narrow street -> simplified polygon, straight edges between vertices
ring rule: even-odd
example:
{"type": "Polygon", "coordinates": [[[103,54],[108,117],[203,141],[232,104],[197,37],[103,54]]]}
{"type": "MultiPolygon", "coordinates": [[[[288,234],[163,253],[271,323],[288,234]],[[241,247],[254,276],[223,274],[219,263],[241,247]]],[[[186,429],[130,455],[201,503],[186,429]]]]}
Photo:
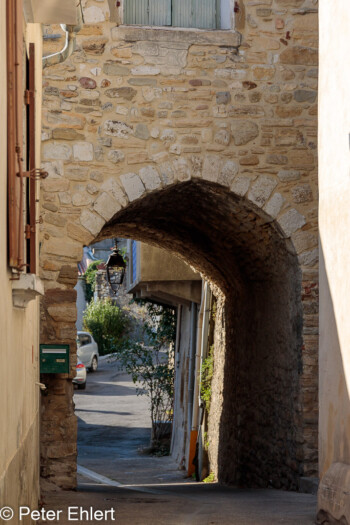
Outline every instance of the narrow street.
{"type": "MultiPolygon", "coordinates": [[[[115,363],[109,363],[103,359],[97,372],[89,375],[86,391],[75,391],[76,413],[79,419],[78,451],[78,489],[76,493],[61,490],[44,494],[44,507],[52,509],[64,509],[58,523],[68,523],[68,506],[78,506],[84,509],[105,510],[115,509],[115,519],[108,513],[102,522],[126,525],[195,525],[199,524],[268,525],[276,524],[313,525],[316,512],[316,496],[273,490],[243,490],[211,484],[197,483],[184,477],[184,472],[178,470],[170,457],[152,457],[146,454],[140,454],[139,449],[149,446],[150,424],[146,397],[136,395],[136,389],[129,377],[117,370],[115,363]]],[[[89,523],[99,523],[96,518],[89,523]]]]}

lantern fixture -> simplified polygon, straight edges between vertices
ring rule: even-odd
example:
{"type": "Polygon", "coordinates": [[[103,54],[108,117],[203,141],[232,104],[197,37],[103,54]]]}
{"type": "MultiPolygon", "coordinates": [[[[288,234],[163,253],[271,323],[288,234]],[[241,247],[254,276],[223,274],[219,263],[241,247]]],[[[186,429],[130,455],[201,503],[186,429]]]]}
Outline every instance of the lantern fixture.
{"type": "Polygon", "coordinates": [[[116,296],[119,288],[122,284],[125,276],[126,264],[122,256],[119,252],[116,242],[115,246],[106,264],[106,273],[107,281],[111,289],[116,296]]]}

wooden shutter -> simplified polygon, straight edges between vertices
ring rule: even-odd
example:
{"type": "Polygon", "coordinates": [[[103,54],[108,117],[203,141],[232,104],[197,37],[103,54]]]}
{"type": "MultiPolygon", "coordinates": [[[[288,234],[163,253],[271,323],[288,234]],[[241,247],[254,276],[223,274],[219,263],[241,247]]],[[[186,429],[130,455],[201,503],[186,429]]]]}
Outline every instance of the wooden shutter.
{"type": "Polygon", "coordinates": [[[127,24],[147,25],[158,26],[171,26],[171,0],[125,0],[124,21],[127,24]]]}
{"type": "Polygon", "coordinates": [[[149,25],[160,26],[171,26],[172,24],[171,4],[171,0],[149,0],[149,25]]]}
{"type": "Polygon", "coordinates": [[[6,5],[7,31],[7,106],[8,110],[7,125],[7,144],[8,192],[8,234],[9,266],[22,271],[25,263],[24,256],[23,198],[23,115],[24,98],[23,79],[23,35],[22,0],[7,0],[6,5]]]}
{"type": "Polygon", "coordinates": [[[35,47],[33,43],[29,43],[29,54],[27,78],[27,82],[26,101],[28,106],[27,115],[27,137],[28,159],[29,171],[31,175],[27,180],[27,202],[28,210],[27,217],[28,223],[26,228],[27,248],[27,258],[29,265],[29,269],[30,273],[36,273],[36,186],[37,184],[35,175],[36,173],[36,154],[35,131],[35,47]]]}
{"type": "Polygon", "coordinates": [[[216,0],[192,0],[192,27],[204,29],[216,29],[216,0]]]}
{"type": "Polygon", "coordinates": [[[124,5],[125,5],[124,10],[124,23],[126,24],[149,25],[149,0],[125,0],[124,5]]]}
{"type": "Polygon", "coordinates": [[[172,0],[172,25],[176,27],[192,27],[192,0],[172,0]]]}
{"type": "Polygon", "coordinates": [[[215,29],[217,26],[217,0],[172,0],[172,13],[173,17],[172,24],[173,26],[182,27],[208,29],[215,29]]]}

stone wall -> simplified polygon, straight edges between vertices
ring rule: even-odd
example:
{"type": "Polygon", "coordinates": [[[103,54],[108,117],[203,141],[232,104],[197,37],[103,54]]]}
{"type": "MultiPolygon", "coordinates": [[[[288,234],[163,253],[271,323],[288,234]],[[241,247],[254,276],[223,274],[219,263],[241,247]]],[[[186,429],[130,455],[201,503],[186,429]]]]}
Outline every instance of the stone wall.
{"type": "MultiPolygon", "coordinates": [[[[258,2],[239,2],[238,31],[195,31],[117,26],[108,21],[108,3],[88,0],[84,7],[99,15],[96,20],[89,19],[79,34],[77,51],[64,63],[44,70],[43,163],[50,177],[42,183],[42,237],[41,268],[47,291],[43,313],[43,342],[57,340],[71,343],[72,366],[75,354],[75,308],[72,293],[75,263],[80,258],[82,246],[98,239],[119,236],[129,237],[167,248],[186,259],[220,290],[223,308],[221,331],[217,338],[216,396],[211,421],[211,458],[220,480],[262,485],[280,477],[282,486],[296,487],[298,475],[313,475],[317,470],[317,169],[316,141],[317,129],[317,17],[315,3],[308,0],[269,0],[258,2]],[[258,399],[264,399],[260,419],[256,414],[243,417],[241,401],[249,398],[251,406],[258,399]],[[249,446],[260,459],[256,468],[243,441],[253,430],[255,437],[249,446]],[[264,417],[271,421],[266,432],[264,417]],[[255,360],[255,372],[251,370],[250,361],[255,360]],[[242,475],[244,464],[249,473],[242,475]],[[243,387],[248,380],[248,394],[243,387]]],[[[60,398],[49,398],[45,410],[53,409],[60,398]]],[[[49,475],[55,478],[55,456],[49,475]]],[[[74,471],[74,453],[67,460],[74,471]]]]}

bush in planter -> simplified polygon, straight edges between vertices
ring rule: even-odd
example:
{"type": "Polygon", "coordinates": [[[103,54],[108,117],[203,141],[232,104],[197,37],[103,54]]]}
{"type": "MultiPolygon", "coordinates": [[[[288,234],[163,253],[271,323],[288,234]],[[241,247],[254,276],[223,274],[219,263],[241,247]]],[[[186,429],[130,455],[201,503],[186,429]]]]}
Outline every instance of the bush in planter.
{"type": "Polygon", "coordinates": [[[110,299],[91,301],[84,313],[83,320],[84,329],[92,334],[99,348],[100,355],[105,355],[117,351],[120,345],[123,336],[127,332],[128,324],[127,318],[121,309],[113,305],[110,299]]]}

